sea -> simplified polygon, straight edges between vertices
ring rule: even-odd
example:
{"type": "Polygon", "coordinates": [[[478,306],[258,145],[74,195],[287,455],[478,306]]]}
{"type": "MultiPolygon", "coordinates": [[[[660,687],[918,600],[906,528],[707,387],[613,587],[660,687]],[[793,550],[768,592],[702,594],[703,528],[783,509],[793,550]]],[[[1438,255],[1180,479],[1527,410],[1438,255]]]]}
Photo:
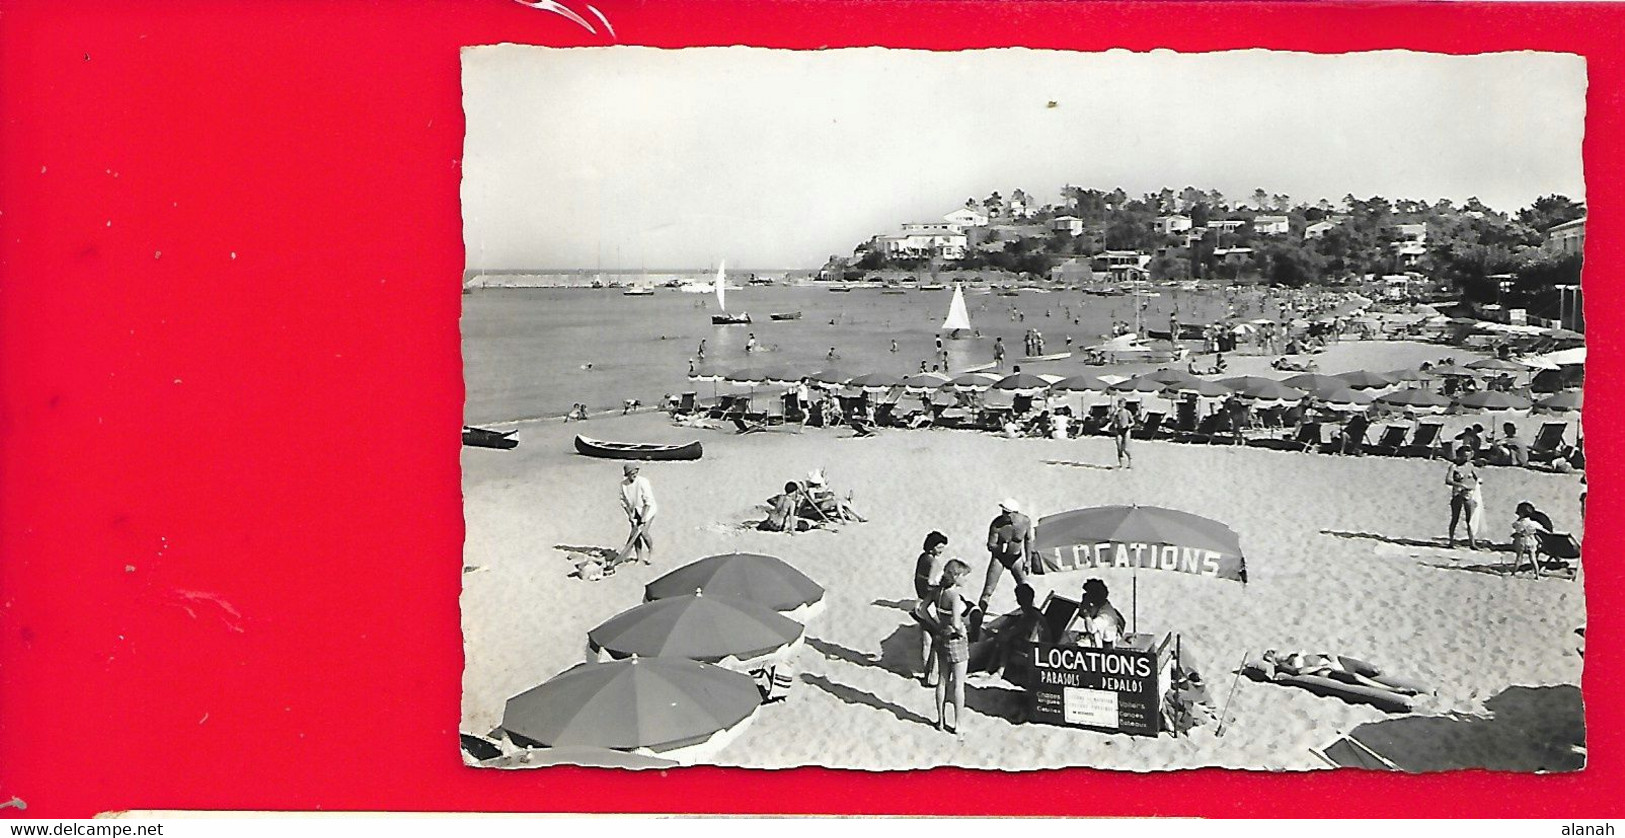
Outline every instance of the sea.
{"type": "MultiPolygon", "coordinates": [[[[726,295],[728,312],[751,314],[749,325],[712,325],[710,316],[719,311],[714,296],[658,287],[651,296],[624,296],[621,288],[476,288],[463,296],[462,325],[467,424],[496,424],[563,416],[577,403],[592,411],[619,410],[627,399],[656,406],[663,395],[692,391],[708,396],[716,385],[689,379],[690,366],[703,373],[750,367],[788,366],[810,372],[833,367],[856,374],[875,372],[906,375],[935,360],[935,341],[952,299],[952,290],[857,288],[838,293],[823,285],[730,287],[726,295]],[[773,321],[769,313],[801,311],[798,320],[773,321]],[[744,351],[752,335],[758,350],[744,351]]],[[[1013,297],[985,289],[965,291],[973,334],[944,342],[954,371],[992,362],[995,338],[1003,337],[1007,366],[1022,363],[1024,335],[1031,328],[1043,333],[1045,354],[1075,351],[1073,359],[1025,364],[1024,371],[1065,375],[1111,371],[1132,375],[1136,369],[1088,367],[1078,360],[1084,348],[1102,342],[1116,322],[1134,321],[1134,296],[1095,297],[1076,290],[1023,290],[1013,297]]],[[[1184,324],[1215,322],[1232,312],[1242,317],[1268,317],[1278,313],[1261,295],[1160,287],[1140,299],[1144,328],[1165,331],[1174,315],[1184,324]]]]}

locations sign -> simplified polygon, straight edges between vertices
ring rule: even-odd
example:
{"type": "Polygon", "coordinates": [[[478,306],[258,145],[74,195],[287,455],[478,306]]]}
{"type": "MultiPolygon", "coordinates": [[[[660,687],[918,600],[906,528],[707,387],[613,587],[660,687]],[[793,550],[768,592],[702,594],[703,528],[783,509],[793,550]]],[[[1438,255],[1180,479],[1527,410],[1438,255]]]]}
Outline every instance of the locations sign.
{"type": "Polygon", "coordinates": [[[1159,730],[1160,713],[1157,656],[1155,651],[1057,646],[1039,643],[1033,645],[1029,692],[1033,700],[1035,721],[1156,737],[1159,730]]]}
{"type": "Polygon", "coordinates": [[[1039,574],[1084,569],[1117,568],[1168,571],[1246,583],[1246,571],[1242,556],[1218,551],[1144,542],[1101,541],[1052,547],[1038,551],[1033,570],[1039,574]]]}

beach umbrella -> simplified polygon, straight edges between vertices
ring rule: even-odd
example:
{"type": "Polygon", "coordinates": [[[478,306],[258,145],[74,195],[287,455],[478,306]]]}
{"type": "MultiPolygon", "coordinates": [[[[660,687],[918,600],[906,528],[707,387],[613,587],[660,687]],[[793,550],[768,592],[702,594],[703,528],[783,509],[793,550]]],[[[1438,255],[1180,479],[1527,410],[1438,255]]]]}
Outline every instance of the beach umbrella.
{"type": "Polygon", "coordinates": [[[659,751],[697,744],[752,717],[762,700],[752,676],[681,658],[635,659],[576,665],[539,686],[508,699],[501,727],[517,740],[551,747],[578,746],[624,750],[647,748],[659,751]]]}
{"type": "Polygon", "coordinates": [[[1586,360],[1586,347],[1582,346],[1539,355],[1532,356],[1522,359],[1526,365],[1547,369],[1555,369],[1565,366],[1583,365],[1586,360]]]}
{"type": "Polygon", "coordinates": [[[1069,391],[1104,392],[1109,389],[1110,384],[1098,377],[1085,374],[1065,378],[1053,384],[1051,389],[1069,391]]]}
{"type": "Polygon", "coordinates": [[[1414,383],[1432,381],[1435,377],[1430,371],[1414,368],[1389,371],[1386,375],[1397,382],[1414,383]]]}
{"type": "Polygon", "coordinates": [[[1165,390],[1170,393],[1195,393],[1200,396],[1212,398],[1236,395],[1236,391],[1220,382],[1197,379],[1191,382],[1170,384],[1166,386],[1165,390]]]}
{"type": "Polygon", "coordinates": [[[762,383],[767,380],[765,373],[761,368],[753,367],[745,367],[731,370],[722,377],[723,380],[732,383],[748,385],[762,383]]]}
{"type": "Polygon", "coordinates": [[[1238,392],[1242,395],[1250,398],[1264,401],[1293,402],[1301,400],[1308,394],[1304,391],[1272,379],[1259,379],[1258,381],[1244,385],[1238,392]]]}
{"type": "Polygon", "coordinates": [[[1091,568],[1127,567],[1179,572],[1246,583],[1246,571],[1238,534],[1222,523],[1179,510],[1149,506],[1107,506],[1069,511],[1041,518],[1036,525],[1034,545],[1046,572],[1091,568]]]}
{"type": "Polygon", "coordinates": [[[883,391],[901,385],[901,379],[896,376],[880,373],[867,373],[849,379],[846,383],[847,387],[860,388],[869,392],[883,391]]]}
{"type": "Polygon", "coordinates": [[[1440,364],[1432,366],[1428,371],[1436,376],[1455,377],[1476,377],[1481,374],[1478,370],[1450,364],[1440,364]]]}
{"type": "Polygon", "coordinates": [[[965,390],[986,390],[999,381],[1002,377],[989,373],[978,372],[962,374],[948,380],[944,386],[965,390]]]}
{"type": "Polygon", "coordinates": [[[1467,363],[1466,367],[1470,369],[1489,371],[1523,372],[1528,370],[1527,366],[1515,362],[1498,358],[1486,358],[1467,363]]]}
{"type": "Polygon", "coordinates": [[[1279,383],[1274,379],[1258,376],[1235,376],[1219,380],[1223,384],[1234,390],[1241,391],[1245,390],[1247,387],[1269,383],[1279,383]]]}
{"type": "Polygon", "coordinates": [[[1561,411],[1582,410],[1582,391],[1576,390],[1559,393],[1537,402],[1536,406],[1549,411],[1561,411]]]}
{"type": "Polygon", "coordinates": [[[1137,376],[1110,386],[1112,391],[1123,392],[1155,393],[1163,390],[1167,385],[1144,376],[1137,376]]]}
{"type": "Polygon", "coordinates": [[[1141,376],[1141,377],[1164,384],[1184,384],[1201,380],[1196,376],[1184,370],[1166,368],[1141,376]]]}
{"type": "Polygon", "coordinates": [[[732,657],[743,661],[778,651],[801,638],[804,626],[766,607],[731,596],[708,596],[693,592],[643,603],[616,615],[588,632],[589,645],[614,657],[677,657],[713,662],[732,657]]]}
{"type": "Polygon", "coordinates": [[[1349,386],[1348,382],[1335,376],[1313,373],[1304,373],[1285,378],[1283,383],[1298,389],[1310,392],[1340,389],[1349,386]]]}
{"type": "Polygon", "coordinates": [[[771,383],[789,385],[793,385],[801,381],[805,376],[805,372],[789,366],[781,365],[761,370],[762,380],[771,383]]]}
{"type": "Polygon", "coordinates": [[[1530,408],[1530,401],[1521,395],[1493,390],[1484,390],[1465,395],[1457,399],[1457,405],[1468,409],[1497,411],[1522,410],[1530,408]]]}
{"type": "Polygon", "coordinates": [[[947,383],[949,377],[941,373],[933,372],[926,372],[912,375],[903,379],[902,385],[911,390],[917,391],[938,389],[947,383]]]}
{"type": "Polygon", "coordinates": [[[1378,397],[1376,402],[1385,406],[1403,408],[1409,411],[1418,412],[1430,411],[1439,412],[1451,405],[1450,399],[1431,391],[1419,389],[1404,389],[1378,397]]]}
{"type": "Polygon", "coordinates": [[[566,765],[603,768],[643,769],[661,769],[681,766],[677,761],[640,753],[588,746],[564,746],[547,748],[536,748],[482,762],[483,767],[537,767],[566,765]]]}
{"type": "Polygon", "coordinates": [[[1050,388],[1049,382],[1031,373],[1017,373],[1002,378],[993,385],[994,389],[1016,392],[1036,392],[1050,388]]]}
{"type": "Polygon", "coordinates": [[[1327,406],[1333,409],[1348,410],[1361,410],[1372,405],[1375,400],[1374,396],[1351,387],[1316,392],[1315,396],[1327,406]]]}
{"type": "Polygon", "coordinates": [[[1397,383],[1397,379],[1379,373],[1363,370],[1358,370],[1334,376],[1351,388],[1358,389],[1377,388],[1390,386],[1397,383]]]}
{"type": "Polygon", "coordinates": [[[810,373],[807,377],[812,381],[828,385],[838,385],[846,383],[853,375],[849,372],[831,368],[810,373]]]}
{"type": "Polygon", "coordinates": [[[706,382],[719,382],[725,377],[726,371],[716,367],[705,366],[701,366],[692,374],[687,377],[691,380],[706,382]]]}
{"type": "Polygon", "coordinates": [[[751,553],[728,553],[703,558],[672,571],[645,586],[645,600],[650,601],[692,594],[698,592],[710,597],[725,596],[747,601],[778,612],[791,612],[823,600],[825,590],[794,567],[775,557],[751,553]]]}

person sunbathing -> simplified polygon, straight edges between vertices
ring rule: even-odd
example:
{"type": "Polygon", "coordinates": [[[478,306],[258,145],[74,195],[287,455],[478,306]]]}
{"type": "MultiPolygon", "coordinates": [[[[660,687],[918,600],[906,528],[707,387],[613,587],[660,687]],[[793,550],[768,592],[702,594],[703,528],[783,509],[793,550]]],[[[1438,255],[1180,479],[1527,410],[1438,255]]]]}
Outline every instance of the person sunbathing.
{"type": "Polygon", "coordinates": [[[785,484],[783,493],[772,498],[770,502],[771,510],[767,518],[760,523],[757,528],[763,531],[792,533],[811,529],[811,523],[797,515],[800,498],[800,486],[792,481],[785,484]]]}
{"type": "Polygon", "coordinates": [[[1417,695],[1429,692],[1425,687],[1386,674],[1375,665],[1353,658],[1332,655],[1305,653],[1278,653],[1274,650],[1268,650],[1263,655],[1264,671],[1274,681],[1280,676],[1316,676],[1351,684],[1385,690],[1405,695],[1417,695]]]}
{"type": "Polygon", "coordinates": [[[829,486],[821,468],[810,473],[802,488],[803,505],[810,508],[810,513],[802,512],[807,517],[818,517],[828,520],[840,520],[862,522],[867,520],[857,513],[851,504],[851,492],[843,500],[829,486]]]}

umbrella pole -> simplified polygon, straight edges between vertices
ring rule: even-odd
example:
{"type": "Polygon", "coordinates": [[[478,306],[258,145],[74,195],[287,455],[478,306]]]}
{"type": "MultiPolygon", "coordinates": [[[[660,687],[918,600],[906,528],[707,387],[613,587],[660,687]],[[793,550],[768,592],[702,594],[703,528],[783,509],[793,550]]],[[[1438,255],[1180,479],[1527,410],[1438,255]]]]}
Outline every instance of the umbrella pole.
{"type": "Polygon", "coordinates": [[[1244,653],[1242,664],[1238,667],[1229,692],[1220,713],[1216,735],[1218,737],[1222,737],[1227,719],[1228,707],[1245,666],[1248,659],[1248,653],[1244,653]]]}
{"type": "Polygon", "coordinates": [[[1131,632],[1137,634],[1137,566],[1132,576],[1131,589],[1131,632]]]}

